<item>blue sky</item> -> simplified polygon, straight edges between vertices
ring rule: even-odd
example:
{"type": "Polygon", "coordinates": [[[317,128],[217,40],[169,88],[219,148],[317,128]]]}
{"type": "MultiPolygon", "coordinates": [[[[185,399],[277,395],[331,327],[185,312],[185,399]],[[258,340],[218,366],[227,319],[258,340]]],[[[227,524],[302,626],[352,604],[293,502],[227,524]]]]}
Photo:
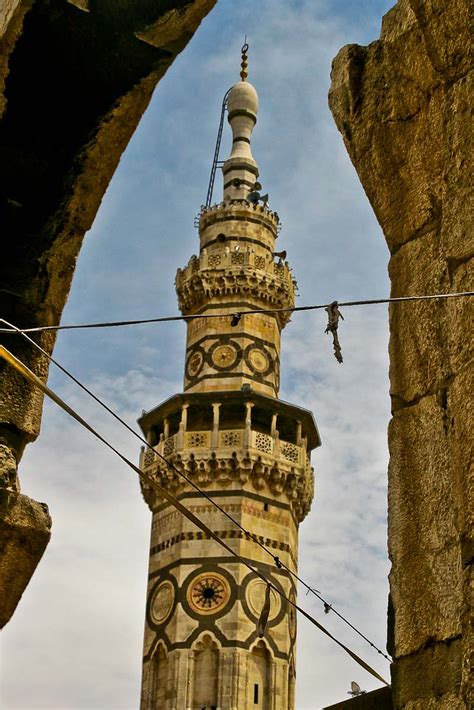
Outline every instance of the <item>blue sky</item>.
{"type": "MultiPolygon", "coordinates": [[[[177,314],[174,274],[199,247],[193,220],[205,198],[223,94],[238,79],[240,46],[246,33],[249,41],[249,78],[258,90],[261,108],[252,143],[264,188],[283,223],[278,247],[286,250],[299,285],[299,305],[388,296],[388,249],[327,107],[331,60],[345,43],[367,44],[379,36],[381,18],[393,2],[296,1],[264,0],[260,2],[221,0],[159,85],[109,187],[92,229],[86,236],[63,321],[68,323],[177,314]]],[[[132,473],[47,402],[39,441],[28,448],[20,469],[23,492],[49,504],[54,524],[51,544],[2,639],[2,706],[9,710],[129,710],[138,705],[150,518],[132,473]]],[[[346,309],[340,331],[345,364],[335,361],[322,312],[295,315],[283,334],[281,398],[313,409],[324,444],[312,457],[316,473],[316,496],[311,513],[300,528],[300,574],[379,645],[385,645],[388,560],[386,549],[386,431],[389,415],[386,306],[346,309]]],[[[66,332],[59,336],[55,356],[131,423],[145,410],[182,388],[185,331],[182,323],[111,330],[66,332]]],[[[297,708],[314,710],[345,697],[352,679],[368,690],[378,685],[338,648],[301,619],[298,633],[297,708]]],[[[137,442],[111,422],[53,369],[49,384],[112,439],[134,461],[138,456],[137,442]]],[[[302,594],[299,601],[337,636],[388,677],[388,664],[332,615],[325,616],[320,603],[302,594]]],[[[230,131],[225,131],[222,156],[227,154],[230,131]]],[[[222,183],[218,175],[214,197],[219,200],[222,183]]]]}

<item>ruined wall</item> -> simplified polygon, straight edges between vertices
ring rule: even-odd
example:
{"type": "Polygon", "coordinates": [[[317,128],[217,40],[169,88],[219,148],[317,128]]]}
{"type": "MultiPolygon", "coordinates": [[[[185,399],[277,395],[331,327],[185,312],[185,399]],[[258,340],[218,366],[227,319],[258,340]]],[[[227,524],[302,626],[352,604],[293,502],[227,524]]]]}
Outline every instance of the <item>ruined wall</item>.
{"type": "MultiPolygon", "coordinates": [[[[217,0],[177,0],[170,2],[143,0],[2,0],[0,7],[0,231],[2,239],[0,266],[0,316],[22,328],[59,323],[84,234],[91,226],[100,202],[123,152],[151,98],[155,86],[217,0]]],[[[0,361],[0,514],[0,588],[5,591],[0,602],[0,628],[8,621],[49,540],[51,521],[46,507],[20,495],[16,469],[26,443],[38,437],[43,397],[0,361]]],[[[0,340],[42,378],[47,378],[47,360],[19,338],[0,334],[0,340]]],[[[55,337],[50,333],[36,337],[44,349],[51,353],[55,337]]]]}
{"type": "MultiPolygon", "coordinates": [[[[474,506],[471,438],[473,422],[472,397],[472,301],[459,300],[393,305],[390,310],[390,379],[393,416],[389,428],[389,553],[392,564],[390,576],[389,644],[396,660],[392,669],[394,707],[413,710],[433,708],[458,709],[472,707],[469,653],[473,651],[472,628],[472,539],[474,506]]],[[[383,19],[381,39],[367,47],[345,46],[334,61],[329,105],[371,204],[382,227],[391,255],[389,267],[393,296],[465,291],[473,288],[469,273],[473,253],[472,156],[472,43],[467,0],[401,0],[383,19]]]]}

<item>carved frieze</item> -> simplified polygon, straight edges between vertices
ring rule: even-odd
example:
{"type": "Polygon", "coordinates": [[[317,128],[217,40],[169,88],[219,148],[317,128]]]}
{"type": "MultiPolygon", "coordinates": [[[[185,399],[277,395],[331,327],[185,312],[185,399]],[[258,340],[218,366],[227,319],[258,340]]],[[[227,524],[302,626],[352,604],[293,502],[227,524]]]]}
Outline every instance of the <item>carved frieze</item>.
{"type": "MultiPolygon", "coordinates": [[[[176,289],[181,312],[185,315],[193,314],[212,301],[231,296],[233,301],[240,300],[248,301],[257,308],[291,308],[294,304],[295,283],[289,265],[275,263],[271,260],[267,262],[261,257],[250,252],[228,253],[223,252],[203,253],[198,259],[195,255],[184,269],[179,269],[176,276],[176,289]],[[240,258],[236,264],[236,256],[240,258]]],[[[288,322],[290,314],[278,314],[281,328],[288,322]]]]}
{"type": "MultiPolygon", "coordinates": [[[[270,453],[272,438],[268,437],[262,450],[263,456],[256,451],[233,452],[229,455],[217,454],[208,450],[200,451],[199,457],[189,450],[173,455],[169,462],[195,483],[204,489],[210,486],[227,488],[231,482],[237,482],[241,485],[249,484],[259,493],[267,490],[274,496],[286,496],[298,521],[301,522],[309,511],[314,491],[314,472],[308,461],[303,464],[296,464],[287,457],[280,459],[270,453]]],[[[160,459],[156,459],[154,463],[146,468],[147,474],[175,495],[184,491],[187,485],[179,473],[160,459]]],[[[152,510],[160,501],[153,488],[141,479],[142,494],[152,510]]],[[[265,437],[264,433],[256,436],[265,437]]]]}

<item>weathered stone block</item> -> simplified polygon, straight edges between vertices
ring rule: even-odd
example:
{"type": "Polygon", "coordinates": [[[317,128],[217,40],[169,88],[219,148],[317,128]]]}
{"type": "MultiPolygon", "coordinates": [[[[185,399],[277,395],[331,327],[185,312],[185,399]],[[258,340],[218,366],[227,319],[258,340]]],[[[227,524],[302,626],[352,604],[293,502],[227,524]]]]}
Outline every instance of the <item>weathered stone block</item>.
{"type": "Polygon", "coordinates": [[[459,702],[456,698],[456,691],[460,689],[461,680],[462,642],[459,638],[449,643],[435,644],[425,648],[416,653],[401,659],[392,667],[392,684],[397,687],[397,697],[394,706],[396,710],[409,708],[413,710],[430,707],[437,708],[463,708],[464,704],[452,705],[449,697],[451,693],[452,702],[459,702]],[[449,696],[444,698],[444,705],[428,705],[433,702],[438,703],[443,696],[449,696]]]}
{"type": "Polygon", "coordinates": [[[0,596],[0,627],[4,626],[10,619],[49,541],[51,532],[51,519],[46,505],[35,501],[25,496],[0,488],[0,588],[3,592],[0,596]]]}
{"type": "Polygon", "coordinates": [[[445,429],[444,412],[435,395],[422,399],[417,405],[405,408],[396,413],[389,427],[390,462],[389,467],[389,551],[392,562],[390,577],[393,603],[395,612],[395,646],[399,655],[411,654],[432,638],[445,639],[460,633],[459,615],[462,604],[462,567],[459,545],[459,502],[450,459],[450,449],[445,429]]]}

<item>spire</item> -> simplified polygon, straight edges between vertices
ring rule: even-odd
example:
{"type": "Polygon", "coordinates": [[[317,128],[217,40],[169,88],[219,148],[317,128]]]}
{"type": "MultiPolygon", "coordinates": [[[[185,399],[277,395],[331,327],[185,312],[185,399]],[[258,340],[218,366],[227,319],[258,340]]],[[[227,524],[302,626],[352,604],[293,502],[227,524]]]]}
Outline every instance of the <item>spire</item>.
{"type": "Polygon", "coordinates": [[[242,55],[241,64],[241,70],[240,74],[242,81],[246,80],[248,75],[247,70],[248,63],[247,56],[249,45],[245,42],[241,49],[241,57],[242,55]]]}
{"type": "Polygon", "coordinates": [[[250,141],[252,132],[257,120],[258,106],[258,95],[252,84],[247,81],[248,51],[248,46],[246,42],[242,48],[241,72],[240,73],[241,81],[237,82],[230,90],[227,98],[228,120],[232,130],[233,138],[231,155],[223,164],[224,186],[224,199],[246,199],[247,195],[253,190],[259,174],[258,166],[252,155],[250,141]]]}

